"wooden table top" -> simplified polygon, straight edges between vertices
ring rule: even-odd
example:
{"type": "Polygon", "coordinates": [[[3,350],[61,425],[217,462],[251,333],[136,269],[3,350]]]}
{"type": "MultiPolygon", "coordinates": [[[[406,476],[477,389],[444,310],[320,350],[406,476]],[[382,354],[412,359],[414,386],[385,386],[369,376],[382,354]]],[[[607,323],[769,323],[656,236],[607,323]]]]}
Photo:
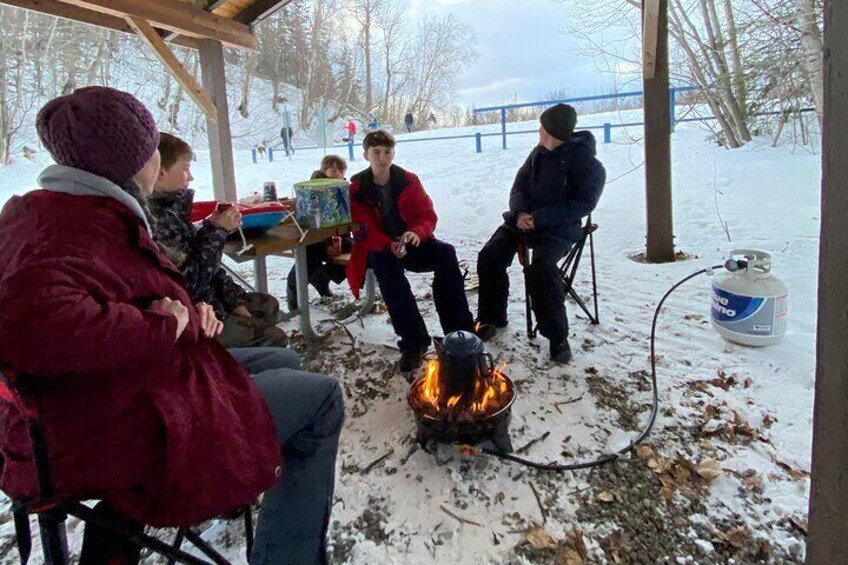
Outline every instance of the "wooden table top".
{"type": "Polygon", "coordinates": [[[240,256],[235,255],[242,247],[241,239],[237,236],[226,243],[224,252],[234,258],[242,261],[255,258],[259,256],[276,255],[289,251],[300,245],[307,245],[323,241],[330,237],[343,235],[359,229],[360,223],[348,223],[316,230],[304,230],[306,234],[301,243],[301,233],[290,218],[263,233],[255,235],[245,234],[248,243],[253,244],[253,248],[240,256]]]}

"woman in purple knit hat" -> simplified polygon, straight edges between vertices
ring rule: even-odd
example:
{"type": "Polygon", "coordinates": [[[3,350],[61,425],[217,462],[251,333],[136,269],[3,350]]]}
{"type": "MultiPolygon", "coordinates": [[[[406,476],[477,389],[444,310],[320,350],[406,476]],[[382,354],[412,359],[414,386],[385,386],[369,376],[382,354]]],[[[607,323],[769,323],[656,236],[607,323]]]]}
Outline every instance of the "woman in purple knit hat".
{"type": "MultiPolygon", "coordinates": [[[[40,189],[9,199],[0,216],[0,370],[27,392],[36,407],[49,463],[49,486],[37,471],[25,415],[0,400],[0,488],[13,499],[31,502],[81,497],[100,499],[96,510],[135,528],[191,525],[249,504],[266,490],[251,563],[326,563],[325,541],[332,500],[338,439],[343,419],[343,400],[338,382],[326,376],[301,372],[296,354],[276,347],[226,351],[213,337],[222,329],[210,305],[192,303],[180,273],[153,240],[145,204],[159,172],[158,131],[152,114],[132,95],[104,87],[89,87],[50,101],[37,115],[38,134],[55,160],[39,177],[40,189]]],[[[80,563],[137,563],[139,551],[88,525],[80,563]]]]}

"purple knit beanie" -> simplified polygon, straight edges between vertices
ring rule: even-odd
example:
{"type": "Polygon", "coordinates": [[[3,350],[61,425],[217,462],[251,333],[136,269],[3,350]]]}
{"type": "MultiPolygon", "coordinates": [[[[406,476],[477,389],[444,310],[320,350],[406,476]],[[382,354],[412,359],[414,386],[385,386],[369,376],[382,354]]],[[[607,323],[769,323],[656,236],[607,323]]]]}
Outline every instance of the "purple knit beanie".
{"type": "Polygon", "coordinates": [[[68,95],[56,98],[47,103],[38,113],[36,125],[40,139],[57,163],[76,168],[104,177],[119,185],[129,180],[142,169],[158,148],[159,134],[154,117],[146,107],[132,95],[112,88],[94,86],[79,89],[68,95]]]}

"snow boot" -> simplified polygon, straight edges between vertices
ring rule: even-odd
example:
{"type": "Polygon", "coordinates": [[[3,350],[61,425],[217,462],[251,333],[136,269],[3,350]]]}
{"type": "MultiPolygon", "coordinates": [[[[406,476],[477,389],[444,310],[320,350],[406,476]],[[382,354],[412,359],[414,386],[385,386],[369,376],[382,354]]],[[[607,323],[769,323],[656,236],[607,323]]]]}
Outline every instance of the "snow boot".
{"type": "Polygon", "coordinates": [[[559,364],[568,364],[572,358],[572,353],[566,337],[561,340],[552,340],[550,343],[550,357],[553,362],[559,364]]]}

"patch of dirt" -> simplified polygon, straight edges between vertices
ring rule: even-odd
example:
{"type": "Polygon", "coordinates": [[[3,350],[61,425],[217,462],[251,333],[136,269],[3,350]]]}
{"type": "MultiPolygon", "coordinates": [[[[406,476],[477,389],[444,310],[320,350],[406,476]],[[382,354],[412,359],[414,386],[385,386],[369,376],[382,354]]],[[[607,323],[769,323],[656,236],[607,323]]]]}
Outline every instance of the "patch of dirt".
{"type": "MultiPolygon", "coordinates": [[[[675,252],[675,262],[685,261],[699,258],[698,254],[692,254],[679,250],[675,252]]],[[[639,252],[639,253],[628,255],[629,259],[635,262],[642,263],[652,263],[647,260],[646,252],[639,252]]]]}

